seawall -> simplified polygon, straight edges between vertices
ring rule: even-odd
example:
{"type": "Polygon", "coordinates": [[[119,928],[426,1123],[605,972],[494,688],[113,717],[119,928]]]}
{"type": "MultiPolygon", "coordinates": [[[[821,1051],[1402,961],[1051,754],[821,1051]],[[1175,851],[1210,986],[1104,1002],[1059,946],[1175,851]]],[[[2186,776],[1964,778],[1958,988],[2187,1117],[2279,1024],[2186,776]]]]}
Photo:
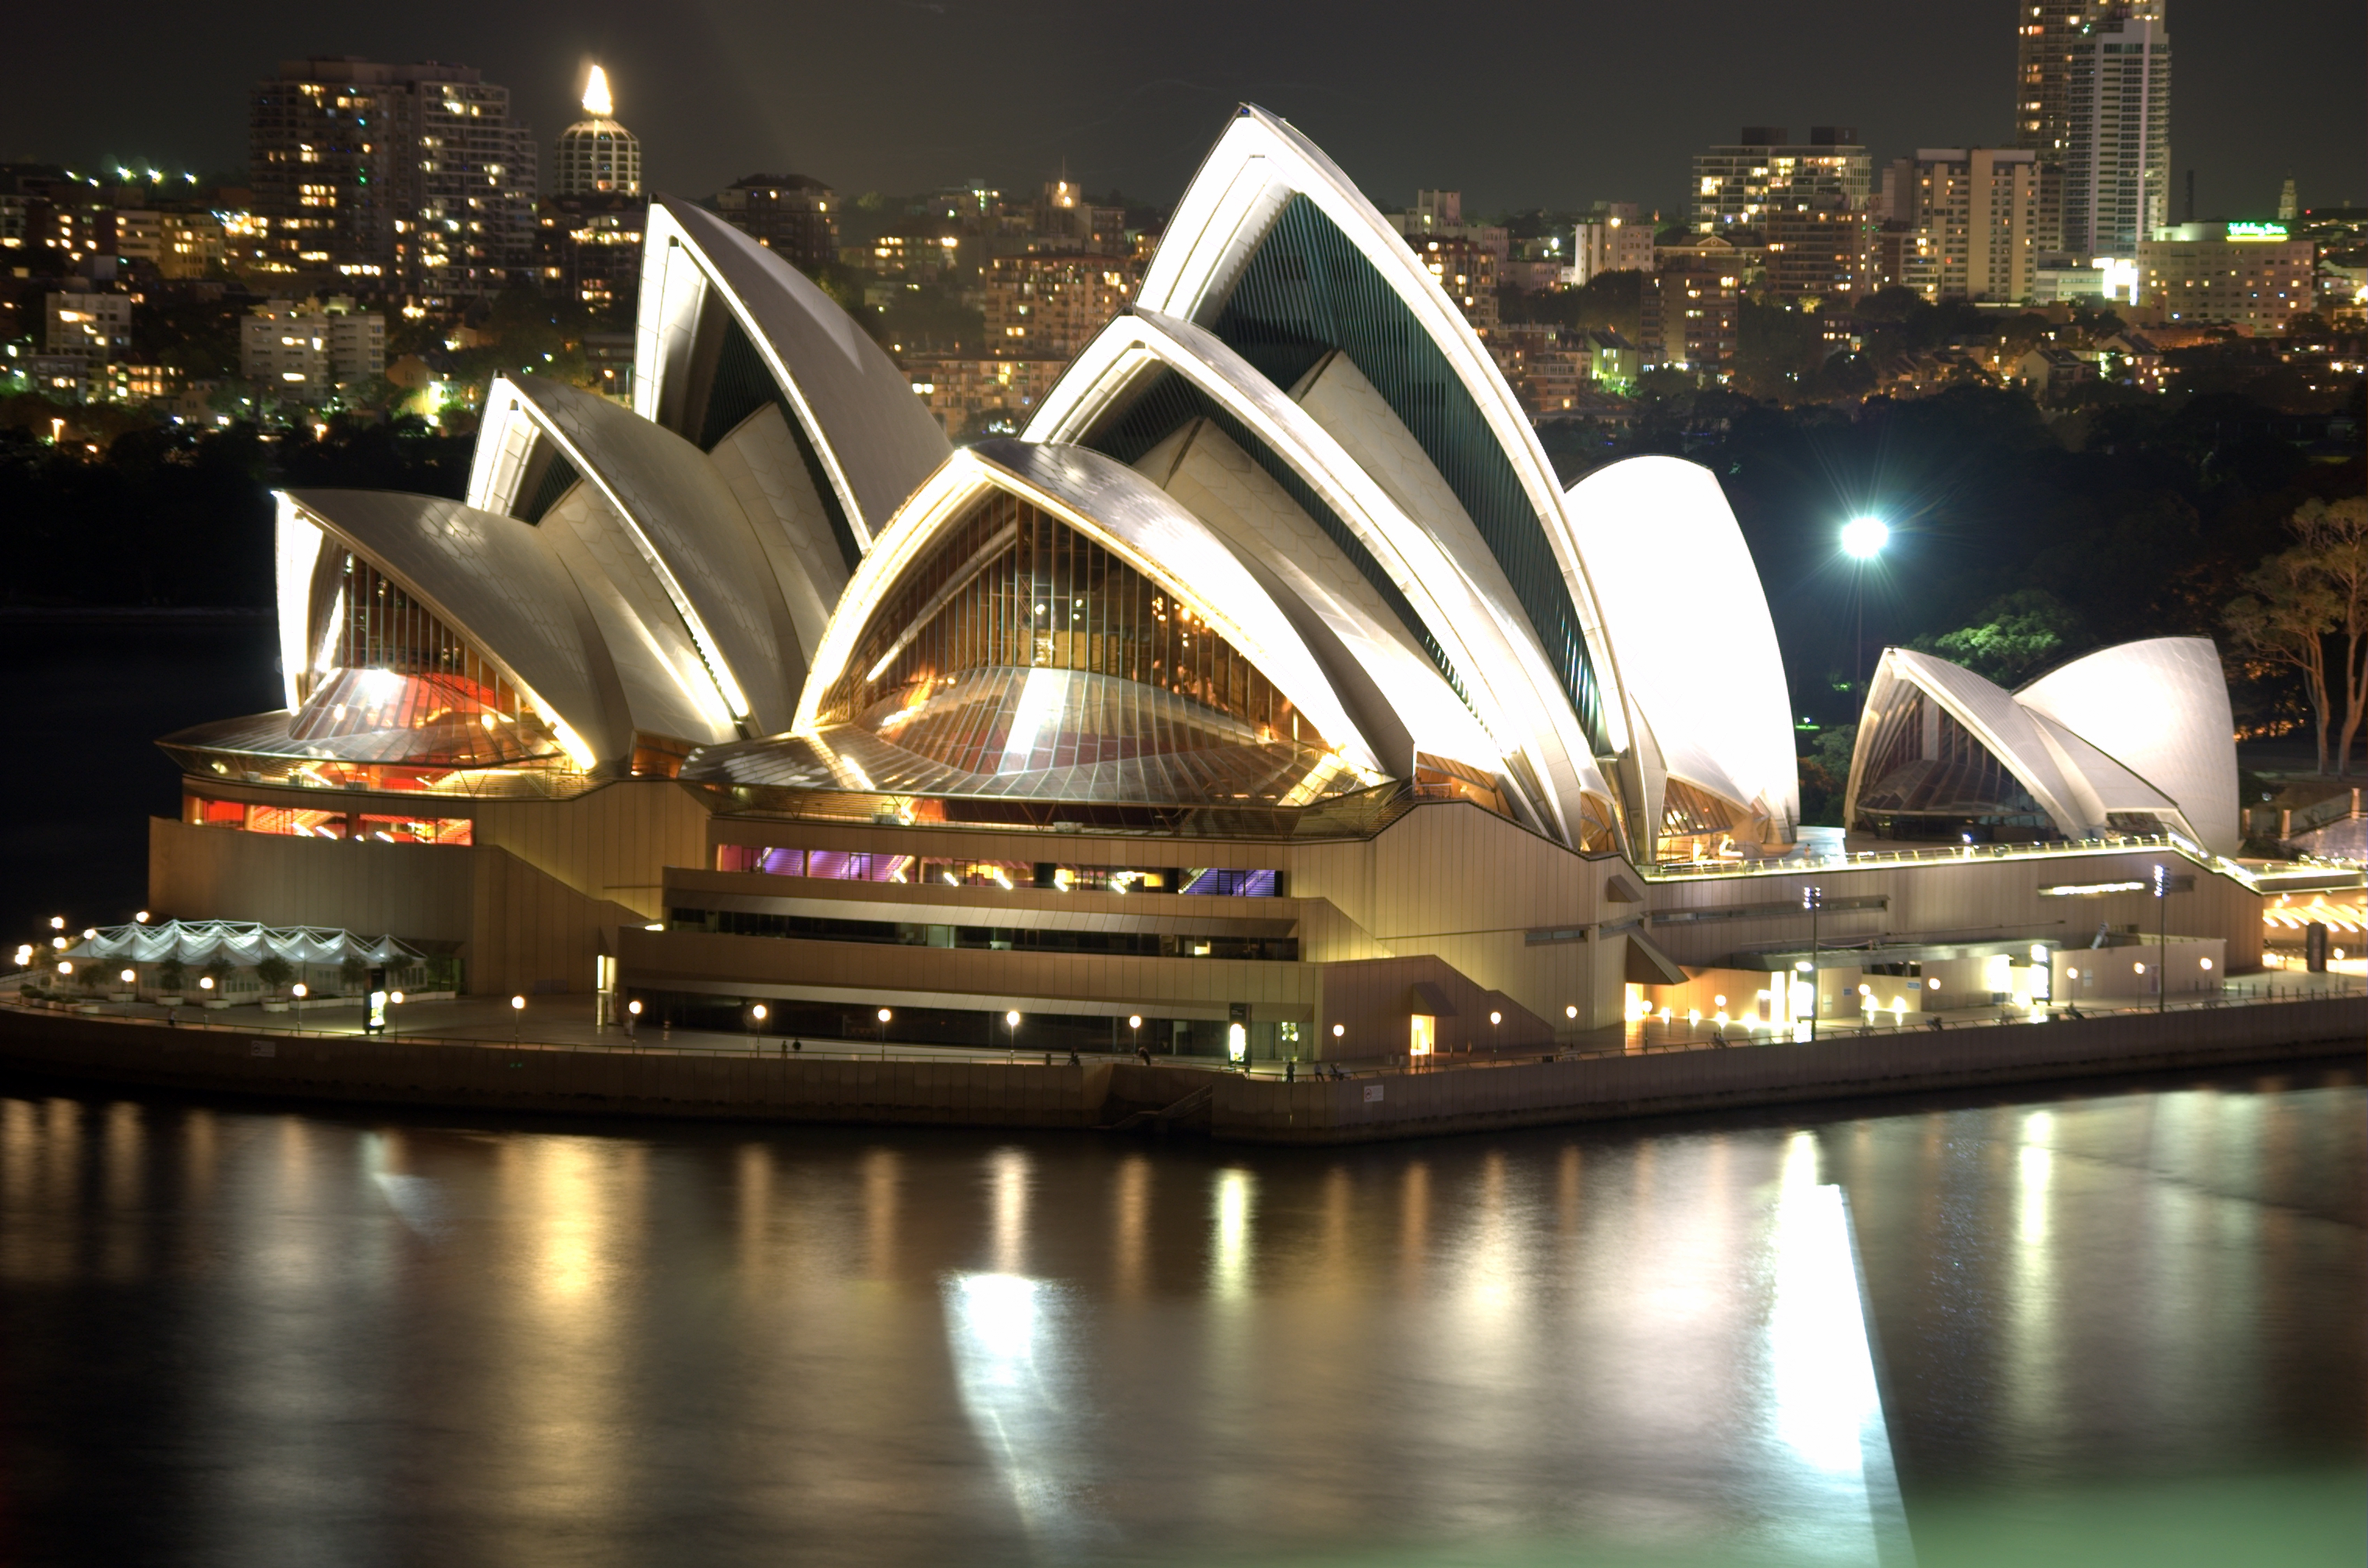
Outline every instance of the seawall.
{"type": "Polygon", "coordinates": [[[2368,997],[2243,1005],[2037,1024],[1829,1039],[1819,1041],[1448,1069],[1292,1083],[1193,1068],[1097,1061],[1076,1066],[996,1058],[862,1060],[450,1042],[426,1038],[300,1035],[255,1029],[187,1028],[0,1006],[0,1066],[108,1084],[340,1102],[536,1112],[1014,1129],[1090,1129],[1118,1124],[1166,1127],[1226,1141],[1326,1145],[1530,1126],[2362,1052],[2368,1045],[2368,997]]]}

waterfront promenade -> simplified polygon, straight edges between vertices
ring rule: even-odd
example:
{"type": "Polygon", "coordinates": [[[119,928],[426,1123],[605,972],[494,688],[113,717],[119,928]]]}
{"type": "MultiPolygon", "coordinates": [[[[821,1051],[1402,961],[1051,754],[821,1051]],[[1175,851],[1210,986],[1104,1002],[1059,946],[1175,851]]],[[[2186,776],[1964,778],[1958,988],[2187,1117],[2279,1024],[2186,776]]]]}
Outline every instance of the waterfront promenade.
{"type": "Polygon", "coordinates": [[[537,998],[520,1017],[498,998],[405,1005],[392,1033],[364,1035],[358,1006],[322,1006],[307,1013],[208,1012],[108,1002],[80,1012],[0,995],[0,1064],[81,1080],[290,1098],[601,1115],[650,1115],[878,1124],[1169,1131],[1241,1142],[1338,1142],[2348,1053],[2368,1047],[2368,994],[2351,977],[2262,977],[2267,994],[2026,1021],[1936,1015],[1901,1028],[1827,1027],[1816,1040],[1728,1038],[1647,1020],[1560,1051],[1345,1064],[1338,1078],[1261,1062],[1245,1073],[1206,1059],[1120,1057],[872,1040],[791,1040],[780,1036],[596,1026],[587,998],[537,998]]]}

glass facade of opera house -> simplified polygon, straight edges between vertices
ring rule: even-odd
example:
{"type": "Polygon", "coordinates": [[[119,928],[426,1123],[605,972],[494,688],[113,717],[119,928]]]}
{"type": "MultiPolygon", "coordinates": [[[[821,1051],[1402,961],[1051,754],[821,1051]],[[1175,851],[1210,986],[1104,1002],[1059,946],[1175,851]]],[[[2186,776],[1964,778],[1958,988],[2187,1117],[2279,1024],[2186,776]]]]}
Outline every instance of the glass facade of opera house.
{"type": "Polygon", "coordinates": [[[700,209],[660,198],[650,218],[632,406],[533,377],[494,383],[463,501],[364,491],[282,494],[276,547],[285,706],[165,738],[186,778],[183,817],[152,827],[152,902],[165,914],[379,931],[462,947],[473,987],[628,994],[680,1020],[816,1034],[873,1038],[884,1007],[899,1039],[989,1046],[1120,1045],[1346,1058],[1563,1043],[1733,972],[1766,976],[1806,935],[1803,889],[1822,889],[1825,943],[1979,964],[2151,917],[2125,884],[2166,858],[2201,873],[2178,919],[2241,966],[2258,960],[2260,890],[2237,863],[2232,726],[2210,644],[2169,639],[2097,653],[2011,694],[1925,655],[1888,653],[1870,691],[1849,807],[1858,833],[1981,844],[1946,856],[1839,861],[1802,843],[1788,697],[1759,577],[1713,476],[1677,459],[1634,458],[1562,486],[1486,353],[1413,254],[1323,153],[1281,119],[1247,107],[1226,127],[1180,204],[1134,304],[1073,361],[1020,437],[954,449],[863,330],[797,272],[700,209]],[[1671,629],[1657,585],[1672,559],[1719,593],[1716,626],[1671,629]]]}

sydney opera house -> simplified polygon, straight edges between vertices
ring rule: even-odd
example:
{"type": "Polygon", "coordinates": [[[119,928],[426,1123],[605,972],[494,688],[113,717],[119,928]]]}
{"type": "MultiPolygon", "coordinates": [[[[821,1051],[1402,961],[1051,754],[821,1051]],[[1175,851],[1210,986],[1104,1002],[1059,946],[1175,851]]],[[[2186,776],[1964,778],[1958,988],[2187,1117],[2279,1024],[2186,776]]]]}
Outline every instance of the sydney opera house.
{"type": "Polygon", "coordinates": [[[1488,353],[1413,252],[1325,155],[1281,119],[1245,107],[1185,193],[1133,302],[1072,362],[1020,436],[955,449],[873,339],[801,274],[702,209],[660,198],[649,216],[632,407],[534,377],[492,385],[465,501],[370,491],[283,494],[276,540],[284,709],[204,725],[164,741],[187,775],[183,819],[152,824],[152,903],[174,915],[390,932],[461,953],[472,990],[627,994],[681,1019],[846,1036],[985,1044],[1108,1044],[1319,1058],[1561,1041],[1742,973],[1771,1024],[1794,1006],[1777,971],[1814,972],[1818,988],[1977,971],[2021,999],[2055,952],[2156,921],[2145,878],[2168,860],[2192,878],[2171,919],[2238,969],[2259,960],[2260,890],[2240,865],[2229,706],[2210,643],[2169,640],[2104,651],[2009,694],[1937,659],[1894,651],[1872,683],[1849,804],[1860,855],[1803,843],[1791,715],[1775,636],[1752,558],[1711,473],[1668,457],[1615,461],[1565,489],[1488,353]]]}

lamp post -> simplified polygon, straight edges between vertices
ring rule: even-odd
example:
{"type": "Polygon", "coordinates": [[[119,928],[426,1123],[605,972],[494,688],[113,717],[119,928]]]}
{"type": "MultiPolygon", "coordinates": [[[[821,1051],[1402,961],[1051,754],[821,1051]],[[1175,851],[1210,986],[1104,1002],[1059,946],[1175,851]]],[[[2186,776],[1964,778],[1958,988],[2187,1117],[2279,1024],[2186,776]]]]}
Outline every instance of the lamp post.
{"type": "Polygon", "coordinates": [[[1016,1051],[1016,1030],[1021,1016],[1016,1009],[1007,1010],[1004,1017],[1007,1027],[1007,1045],[1008,1052],[1016,1051]]]}
{"type": "Polygon", "coordinates": [[[889,1038],[889,1027],[893,1019],[893,1010],[883,1006],[877,1009],[876,1019],[879,1026],[880,1040],[883,1056],[889,1038]]]}
{"type": "Polygon", "coordinates": [[[510,999],[509,1005],[513,1014],[513,1043],[519,1041],[522,1012],[526,1005],[525,997],[521,994],[514,994],[510,999]]]}
{"type": "Polygon", "coordinates": [[[1140,1029],[1143,1022],[1142,1016],[1138,1014],[1131,1014],[1127,1020],[1131,1034],[1131,1044],[1134,1052],[1140,1060],[1142,1052],[1140,1039],[1140,1029]]]}
{"type": "Polygon", "coordinates": [[[1819,914],[1822,904],[1822,887],[1812,885],[1803,889],[1803,904],[1811,916],[1812,950],[1810,963],[1810,983],[1812,991],[1812,1012],[1810,1023],[1810,1040],[1813,1044],[1817,1039],[1821,1007],[1821,987],[1819,983],[1819,914]]]}
{"type": "Polygon", "coordinates": [[[643,1005],[639,999],[632,999],[628,1001],[626,1007],[625,1029],[629,1041],[636,1040],[635,1026],[643,1009],[643,1005]]]}
{"type": "Polygon", "coordinates": [[[1850,519],[1841,528],[1840,540],[1843,551],[1854,561],[1853,587],[1855,631],[1852,678],[1863,679],[1863,592],[1866,569],[1886,546],[1890,531],[1884,520],[1867,514],[1850,519]]]}

